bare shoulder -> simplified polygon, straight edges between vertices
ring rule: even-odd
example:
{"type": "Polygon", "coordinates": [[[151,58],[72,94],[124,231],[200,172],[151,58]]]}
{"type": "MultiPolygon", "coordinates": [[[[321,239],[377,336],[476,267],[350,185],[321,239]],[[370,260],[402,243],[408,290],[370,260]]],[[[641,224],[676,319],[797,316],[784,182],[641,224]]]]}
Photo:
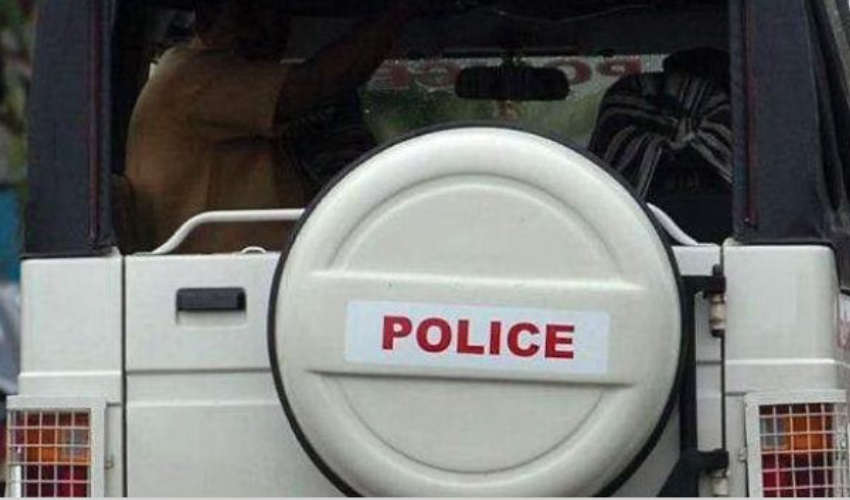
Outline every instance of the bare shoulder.
{"type": "Polygon", "coordinates": [[[227,54],[194,49],[184,45],[180,45],[169,49],[151,65],[148,79],[143,88],[136,106],[136,115],[144,116],[151,108],[159,115],[164,110],[177,111],[185,106],[210,80],[215,78],[215,73],[227,66],[227,54]]]}

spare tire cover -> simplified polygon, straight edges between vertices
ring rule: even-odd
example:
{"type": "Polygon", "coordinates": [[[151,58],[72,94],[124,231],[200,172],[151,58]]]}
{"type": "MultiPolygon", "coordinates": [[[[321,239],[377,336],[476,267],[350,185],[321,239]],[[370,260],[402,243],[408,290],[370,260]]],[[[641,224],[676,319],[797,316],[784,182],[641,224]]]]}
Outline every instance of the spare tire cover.
{"type": "Polygon", "coordinates": [[[362,160],[334,182],[308,210],[278,268],[270,304],[269,345],[278,391],[293,429],[312,460],[346,494],[405,496],[502,496],[592,495],[619,481],[645,457],[668,415],[682,351],[682,316],[679,278],[672,255],[645,209],[622,183],[587,156],[552,140],[514,129],[478,126],[447,129],[407,138],[362,160]]]}

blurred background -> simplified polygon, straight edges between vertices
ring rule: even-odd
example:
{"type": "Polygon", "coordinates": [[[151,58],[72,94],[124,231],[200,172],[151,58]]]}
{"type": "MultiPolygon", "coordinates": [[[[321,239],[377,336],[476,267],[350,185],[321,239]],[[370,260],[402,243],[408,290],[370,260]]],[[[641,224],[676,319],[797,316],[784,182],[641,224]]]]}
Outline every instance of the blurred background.
{"type": "Polygon", "coordinates": [[[17,282],[19,276],[18,253],[21,246],[21,208],[26,202],[26,120],[27,98],[31,77],[31,53],[34,34],[33,26],[36,14],[35,0],[0,0],[0,280],[17,282]]]}
{"type": "MultiPolygon", "coordinates": [[[[20,290],[20,253],[22,246],[23,224],[23,212],[27,198],[27,100],[32,74],[31,55],[33,47],[34,25],[37,14],[37,0],[0,0],[0,397],[0,415],[5,416],[5,396],[17,392],[17,376],[19,360],[20,290]]],[[[5,433],[1,433],[0,442],[5,438],[5,433]]]]}

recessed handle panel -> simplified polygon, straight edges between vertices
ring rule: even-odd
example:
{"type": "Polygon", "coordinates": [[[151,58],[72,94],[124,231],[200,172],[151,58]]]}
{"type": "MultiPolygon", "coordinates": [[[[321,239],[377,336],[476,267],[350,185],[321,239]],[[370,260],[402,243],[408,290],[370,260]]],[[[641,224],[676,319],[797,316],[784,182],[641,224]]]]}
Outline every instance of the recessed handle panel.
{"type": "Polygon", "coordinates": [[[189,288],[179,289],[177,293],[176,304],[177,312],[213,312],[236,311],[245,311],[246,305],[246,298],[245,289],[233,287],[231,288],[189,288]]]}

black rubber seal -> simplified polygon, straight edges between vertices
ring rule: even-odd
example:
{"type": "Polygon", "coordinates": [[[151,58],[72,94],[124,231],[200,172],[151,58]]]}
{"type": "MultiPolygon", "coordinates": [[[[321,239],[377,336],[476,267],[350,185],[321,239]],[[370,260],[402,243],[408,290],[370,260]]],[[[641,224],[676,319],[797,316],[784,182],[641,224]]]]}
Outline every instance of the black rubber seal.
{"type": "Polygon", "coordinates": [[[681,340],[675,380],[659,420],[643,447],[619,475],[598,492],[595,496],[611,496],[635,473],[655,447],[663,432],[676,405],[685,370],[686,358],[694,327],[693,311],[686,311],[685,288],[671,245],[662,228],[644,201],[637,196],[634,190],[620,174],[606,165],[603,161],[585,149],[553,134],[497,121],[466,121],[448,123],[422,129],[403,135],[370,151],[339,172],[332,180],[327,183],[310,203],[290,234],[289,239],[285,244],[276,267],[269,298],[267,329],[267,340],[270,365],[276,389],[284,412],[298,441],[307,455],[326,478],[343,494],[350,497],[363,496],[338,475],[315,450],[304,433],[287,397],[286,389],[278,363],[276,333],[276,310],[283,269],[289,253],[305,222],[324,198],[344,177],[376,155],[410,139],[436,132],[468,128],[488,128],[513,130],[540,136],[560,144],[585,157],[620,183],[638,204],[651,222],[667,254],[679,294],[681,326],[681,340]]]}

